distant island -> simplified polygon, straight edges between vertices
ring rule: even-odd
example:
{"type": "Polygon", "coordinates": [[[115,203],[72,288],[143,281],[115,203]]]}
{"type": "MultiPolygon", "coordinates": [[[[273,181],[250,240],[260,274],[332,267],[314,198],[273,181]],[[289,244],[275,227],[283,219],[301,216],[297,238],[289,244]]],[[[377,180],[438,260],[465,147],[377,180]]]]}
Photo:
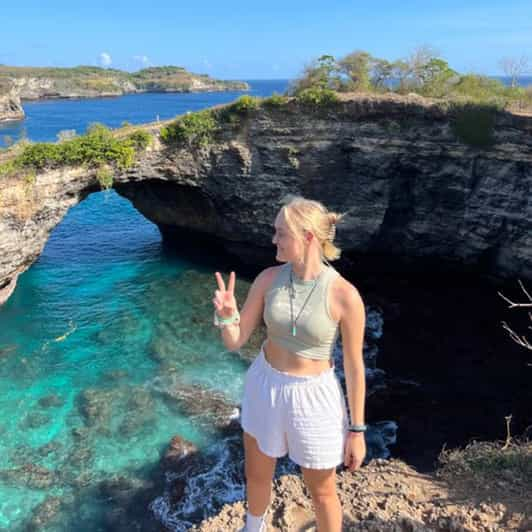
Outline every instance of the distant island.
{"type": "Polygon", "coordinates": [[[242,90],[248,90],[250,85],[241,81],[230,81],[214,79],[206,74],[196,74],[188,72],[185,68],[176,66],[166,66],[145,68],[136,72],[127,72],[122,70],[89,66],[81,66],[70,68],[40,67],[19,67],[0,65],[0,121],[21,119],[24,115],[20,104],[20,100],[31,100],[55,98],[85,98],[115,96],[131,93],[156,92],[200,92],[242,90]]]}

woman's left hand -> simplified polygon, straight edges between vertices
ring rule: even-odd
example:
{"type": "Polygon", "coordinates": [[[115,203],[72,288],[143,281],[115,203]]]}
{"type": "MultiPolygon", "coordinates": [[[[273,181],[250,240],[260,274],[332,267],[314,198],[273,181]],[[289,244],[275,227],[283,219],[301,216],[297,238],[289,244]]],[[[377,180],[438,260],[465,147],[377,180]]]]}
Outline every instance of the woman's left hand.
{"type": "Polygon", "coordinates": [[[351,472],[354,471],[360,467],[366,455],[366,447],[364,433],[362,432],[356,433],[348,432],[346,439],[344,451],[344,464],[351,472]]]}

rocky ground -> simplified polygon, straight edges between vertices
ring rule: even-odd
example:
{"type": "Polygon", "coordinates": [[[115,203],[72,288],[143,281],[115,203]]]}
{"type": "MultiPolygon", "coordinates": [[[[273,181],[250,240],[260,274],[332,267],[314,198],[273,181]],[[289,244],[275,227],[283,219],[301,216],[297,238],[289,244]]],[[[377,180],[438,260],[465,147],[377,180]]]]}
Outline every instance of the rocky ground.
{"type": "MultiPolygon", "coordinates": [[[[353,474],[343,470],[336,476],[343,509],[343,531],[402,532],[434,532],[452,531],[456,532],[526,531],[532,531],[532,505],[526,483],[500,480],[475,487],[467,479],[447,481],[434,474],[421,474],[400,460],[374,460],[353,474]]],[[[273,532],[308,532],[317,530],[309,494],[299,477],[294,475],[285,475],[275,481],[273,500],[267,514],[269,530],[273,532]]],[[[237,531],[244,524],[245,506],[241,501],[230,505],[226,505],[218,515],[203,522],[192,530],[204,532],[237,531]]]]}

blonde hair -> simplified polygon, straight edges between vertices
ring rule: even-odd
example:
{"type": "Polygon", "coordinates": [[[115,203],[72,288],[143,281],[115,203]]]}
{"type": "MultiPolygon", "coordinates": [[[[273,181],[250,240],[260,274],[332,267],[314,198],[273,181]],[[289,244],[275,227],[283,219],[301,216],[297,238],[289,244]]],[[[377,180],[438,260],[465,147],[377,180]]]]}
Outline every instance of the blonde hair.
{"type": "Polygon", "coordinates": [[[320,202],[303,198],[304,197],[289,194],[285,196],[281,201],[284,205],[279,210],[291,232],[298,236],[305,230],[312,232],[316,237],[321,245],[321,251],[323,256],[328,260],[337,260],[341,254],[341,250],[333,242],[335,237],[336,225],[344,215],[336,212],[330,211],[320,202]]]}

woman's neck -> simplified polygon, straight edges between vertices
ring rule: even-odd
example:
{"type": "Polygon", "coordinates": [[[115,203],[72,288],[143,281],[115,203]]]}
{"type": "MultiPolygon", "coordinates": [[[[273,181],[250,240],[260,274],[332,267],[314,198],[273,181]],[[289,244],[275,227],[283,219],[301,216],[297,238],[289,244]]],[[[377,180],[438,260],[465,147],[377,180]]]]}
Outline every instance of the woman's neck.
{"type": "Polygon", "coordinates": [[[324,263],[319,259],[309,260],[307,263],[298,263],[292,262],[291,265],[293,271],[297,278],[304,281],[314,280],[318,278],[324,267],[324,263]]]}

